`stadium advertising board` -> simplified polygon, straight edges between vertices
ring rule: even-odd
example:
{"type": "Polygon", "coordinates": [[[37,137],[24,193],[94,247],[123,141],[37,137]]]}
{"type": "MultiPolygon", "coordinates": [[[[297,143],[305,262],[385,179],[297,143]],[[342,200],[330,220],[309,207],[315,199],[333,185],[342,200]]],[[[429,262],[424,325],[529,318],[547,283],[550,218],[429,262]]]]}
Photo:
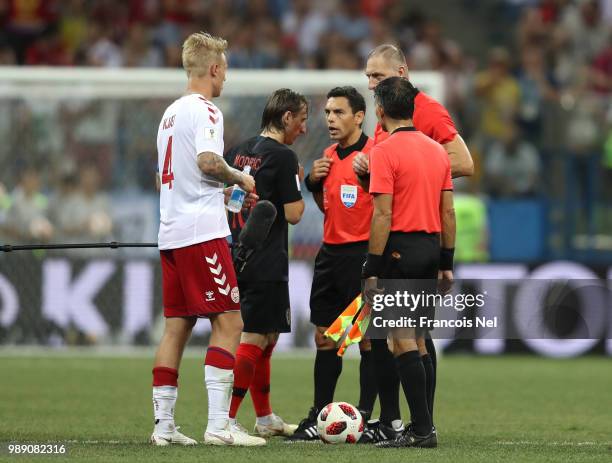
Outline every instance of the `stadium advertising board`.
{"type": "MultiPolygon", "coordinates": [[[[519,349],[546,356],[568,357],[591,353],[612,354],[612,319],[610,315],[612,268],[593,268],[577,263],[558,261],[532,266],[521,264],[479,264],[458,266],[450,313],[438,304],[436,327],[431,334],[448,351],[469,349],[481,354],[498,354],[519,349]],[[465,300],[479,302],[476,312],[465,309],[465,300]],[[559,284],[574,295],[559,297],[559,284]],[[551,296],[558,302],[550,303],[551,296]]],[[[30,255],[16,253],[0,259],[0,342],[4,345],[44,345],[49,346],[82,345],[150,345],[158,335],[161,324],[161,291],[159,265],[154,259],[107,260],[51,257],[40,258],[30,255]]],[[[292,311],[292,333],[281,337],[279,347],[286,349],[309,346],[311,342],[308,305],[312,268],[309,263],[294,260],[290,266],[290,287],[292,311]]],[[[196,327],[196,334],[201,342],[206,342],[210,325],[203,319],[196,327]]],[[[375,309],[371,328],[380,325],[375,309]]]]}

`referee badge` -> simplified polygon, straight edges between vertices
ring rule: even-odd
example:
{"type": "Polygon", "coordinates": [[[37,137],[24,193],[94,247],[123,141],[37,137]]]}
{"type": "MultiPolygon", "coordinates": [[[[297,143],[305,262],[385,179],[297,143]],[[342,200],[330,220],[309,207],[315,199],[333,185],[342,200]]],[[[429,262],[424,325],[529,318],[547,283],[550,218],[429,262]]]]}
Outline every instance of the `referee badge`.
{"type": "Polygon", "coordinates": [[[356,185],[341,185],[341,201],[345,207],[350,208],[354,206],[357,201],[357,197],[358,191],[356,185]]]}

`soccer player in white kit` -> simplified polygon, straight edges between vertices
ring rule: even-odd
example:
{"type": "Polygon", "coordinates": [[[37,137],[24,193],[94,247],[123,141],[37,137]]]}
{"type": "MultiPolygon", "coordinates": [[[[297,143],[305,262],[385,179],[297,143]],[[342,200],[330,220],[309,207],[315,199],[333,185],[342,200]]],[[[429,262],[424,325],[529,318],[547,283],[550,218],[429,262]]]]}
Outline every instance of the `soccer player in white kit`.
{"type": "Polygon", "coordinates": [[[167,107],[160,123],[157,138],[160,197],[160,225],[158,241],[161,259],[165,329],[155,359],[153,371],[153,397],[155,426],[150,442],[160,447],[172,444],[193,445],[197,442],[179,432],[174,422],[174,413],[177,396],[178,370],[184,348],[198,317],[206,317],[211,321],[212,332],[205,359],[204,375],[208,396],[208,422],[204,437],[205,444],[251,446],[264,445],[266,440],[229,428],[228,413],[233,381],[234,354],[239,343],[243,326],[239,303],[239,290],[226,237],[230,234],[224,206],[224,183],[237,184],[249,193],[256,185],[252,177],[228,166],[223,157],[223,114],[210,100],[221,95],[227,67],[225,40],[205,33],[193,33],[183,44],[182,61],[188,77],[187,93],[167,107]]]}

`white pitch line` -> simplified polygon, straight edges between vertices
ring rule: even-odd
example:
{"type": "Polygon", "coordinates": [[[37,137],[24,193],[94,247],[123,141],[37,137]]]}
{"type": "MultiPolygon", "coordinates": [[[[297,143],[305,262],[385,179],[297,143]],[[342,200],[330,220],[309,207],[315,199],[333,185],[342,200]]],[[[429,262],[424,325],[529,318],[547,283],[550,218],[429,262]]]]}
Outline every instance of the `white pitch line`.
{"type": "Polygon", "coordinates": [[[554,441],[549,442],[535,441],[498,441],[497,444],[502,445],[527,445],[550,446],[569,446],[567,447],[576,446],[612,446],[612,442],[608,442],[602,441],[603,442],[590,441],[578,442],[564,441],[560,442],[554,441]]]}

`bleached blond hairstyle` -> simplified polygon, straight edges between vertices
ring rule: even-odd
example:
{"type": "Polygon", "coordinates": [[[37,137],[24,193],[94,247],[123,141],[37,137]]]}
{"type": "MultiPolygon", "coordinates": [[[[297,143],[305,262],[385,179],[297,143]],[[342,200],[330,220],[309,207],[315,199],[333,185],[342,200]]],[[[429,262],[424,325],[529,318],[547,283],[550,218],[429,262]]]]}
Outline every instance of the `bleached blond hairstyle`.
{"type": "Polygon", "coordinates": [[[183,68],[187,71],[188,75],[192,73],[200,75],[206,72],[208,66],[218,60],[227,48],[228,44],[226,40],[212,35],[205,32],[198,32],[190,35],[184,42],[182,48],[182,58],[183,68]]]}

